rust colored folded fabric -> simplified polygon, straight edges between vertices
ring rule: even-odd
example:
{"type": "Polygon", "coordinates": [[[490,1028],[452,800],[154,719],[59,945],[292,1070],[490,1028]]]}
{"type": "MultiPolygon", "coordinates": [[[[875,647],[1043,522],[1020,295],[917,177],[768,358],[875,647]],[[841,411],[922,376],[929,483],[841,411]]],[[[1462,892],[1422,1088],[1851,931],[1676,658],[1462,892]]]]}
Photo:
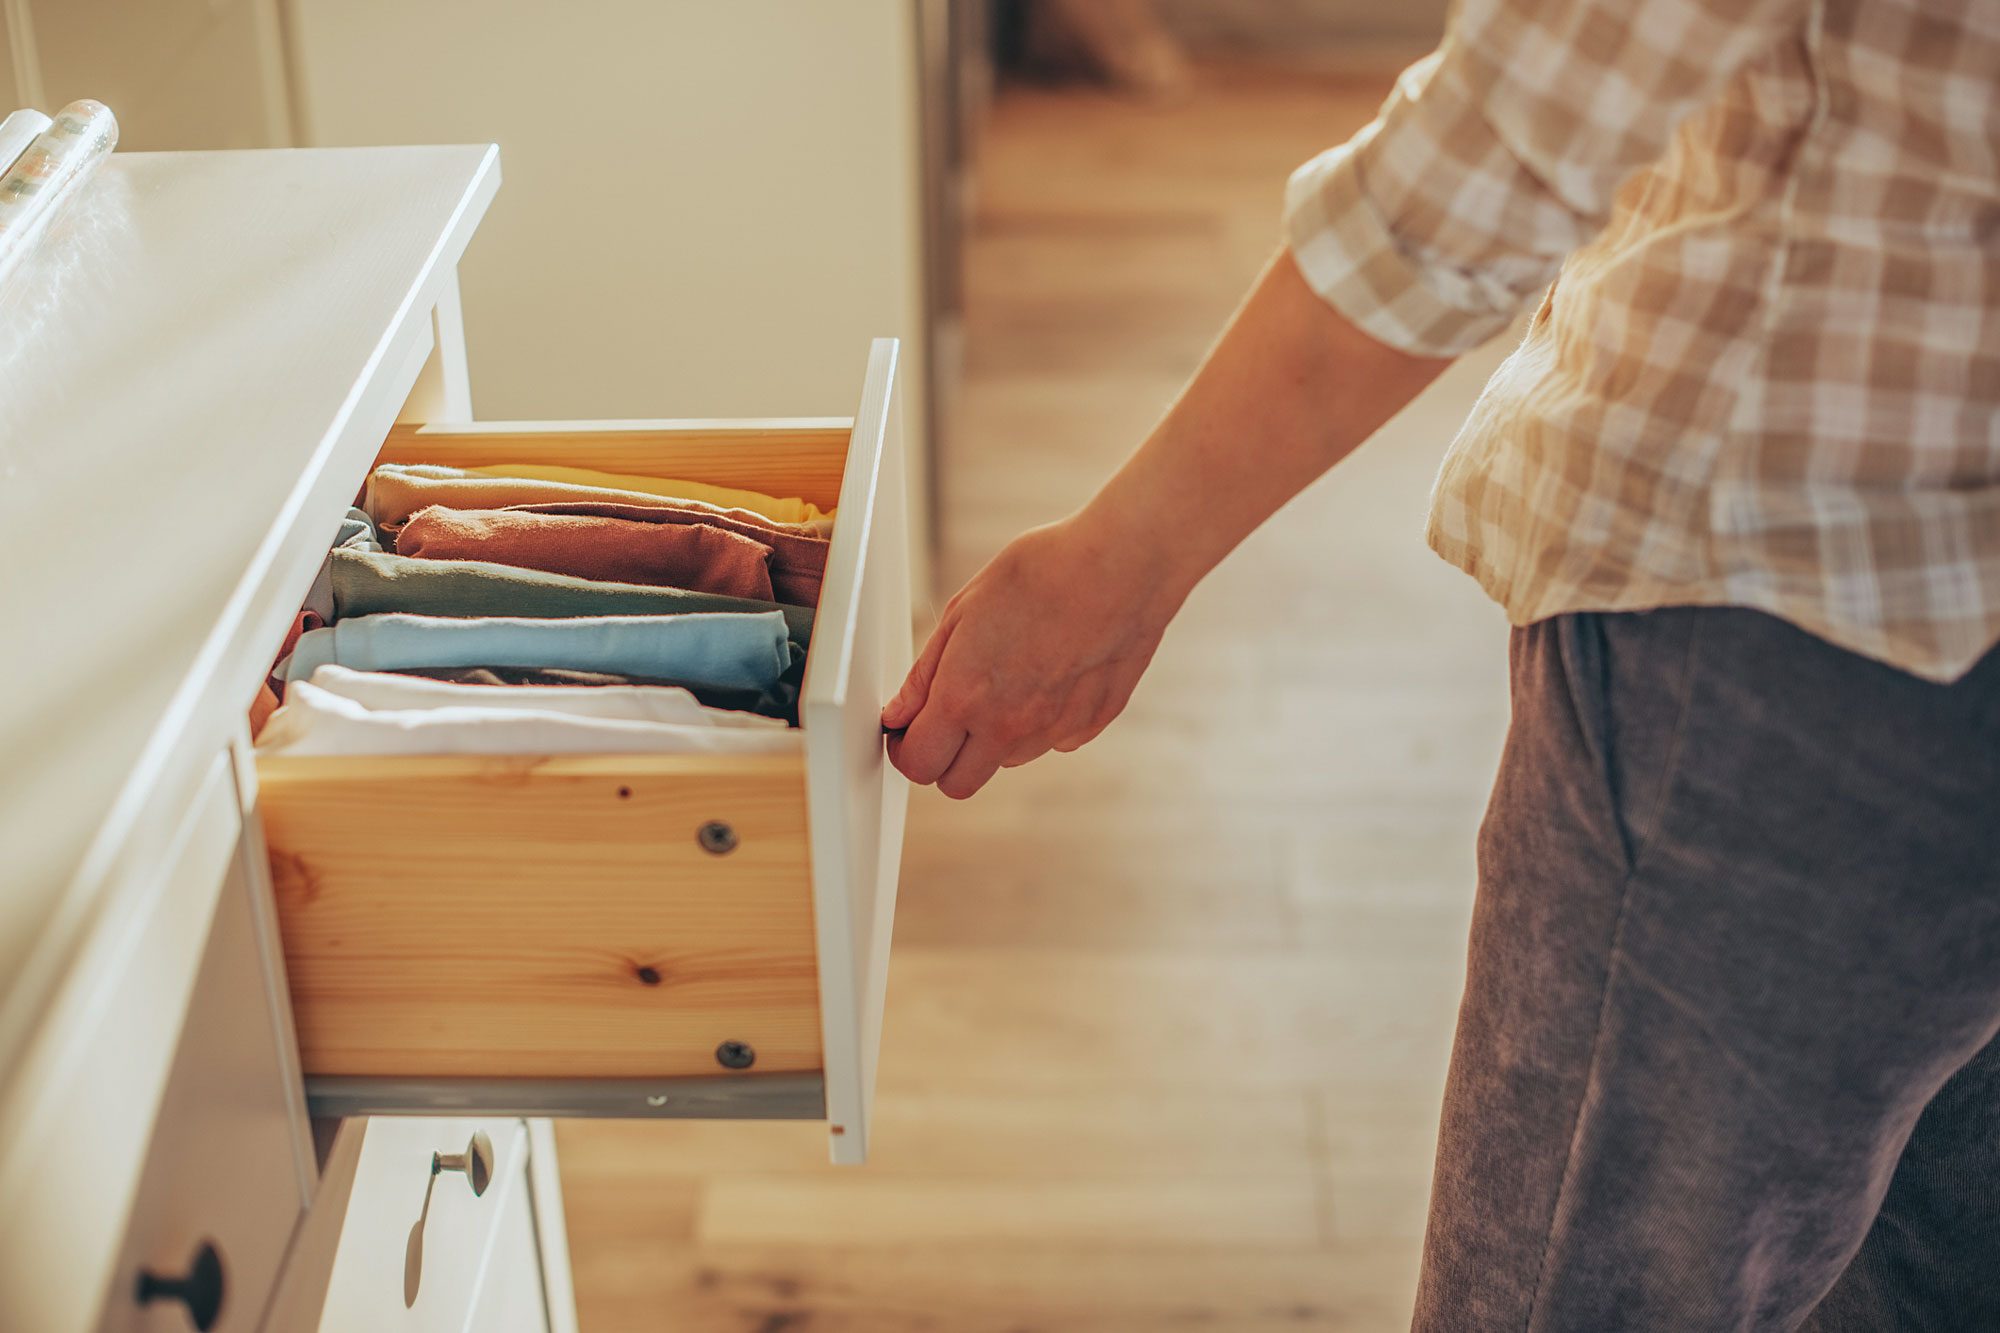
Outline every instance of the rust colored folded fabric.
{"type": "MultiPolygon", "coordinates": [[[[748,534],[705,523],[640,522],[620,514],[577,513],[560,506],[555,513],[537,509],[463,510],[434,506],[415,512],[396,537],[396,554],[423,559],[480,560],[588,579],[684,589],[763,601],[773,601],[772,546],[748,534]]],[[[637,507],[613,506],[648,513],[637,507]]]]}
{"type": "Polygon", "coordinates": [[[831,540],[796,529],[775,528],[733,518],[706,505],[632,505],[610,502],[566,502],[514,506],[506,512],[595,518],[658,526],[708,525],[758,541],[770,549],[769,571],[776,602],[813,608],[818,602],[831,540]]]}
{"type": "Polygon", "coordinates": [[[280,701],[272,684],[267,680],[261,685],[257,696],[253,701],[249,711],[249,729],[251,737],[255,739],[271,716],[280,706],[280,701]]]}
{"type": "Polygon", "coordinates": [[[783,531],[823,535],[833,515],[801,500],[773,497],[746,490],[682,481],[531,465],[467,469],[427,464],[381,464],[369,475],[362,508],[386,534],[393,534],[415,512],[432,505],[471,510],[578,501],[602,501],[650,506],[691,507],[783,531]]]}
{"type": "MultiPolygon", "coordinates": [[[[271,672],[267,677],[266,688],[271,695],[271,708],[275,708],[282,700],[285,682],[278,673],[276,666],[290,656],[302,634],[323,627],[327,622],[323,615],[313,609],[305,609],[298,612],[283,639],[271,672]]],[[[252,707],[252,737],[264,721],[257,711],[261,701],[252,707]]]]}

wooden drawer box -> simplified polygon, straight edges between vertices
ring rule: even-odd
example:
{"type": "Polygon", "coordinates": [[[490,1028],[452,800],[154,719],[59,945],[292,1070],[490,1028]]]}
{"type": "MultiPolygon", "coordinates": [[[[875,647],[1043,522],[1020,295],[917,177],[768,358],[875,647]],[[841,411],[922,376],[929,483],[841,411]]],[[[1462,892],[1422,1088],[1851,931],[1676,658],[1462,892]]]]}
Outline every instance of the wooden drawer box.
{"type": "Polygon", "coordinates": [[[878,715],[911,658],[904,472],[895,393],[896,343],[882,339],[872,348],[858,414],[851,420],[397,427],[380,460],[477,466],[533,460],[742,486],[839,507],[800,700],[804,756],[267,757],[259,763],[260,801],[310,1102],[319,1113],[826,1117],[837,1162],[861,1160],[880,1025],[907,788],[884,760],[878,715]]]}

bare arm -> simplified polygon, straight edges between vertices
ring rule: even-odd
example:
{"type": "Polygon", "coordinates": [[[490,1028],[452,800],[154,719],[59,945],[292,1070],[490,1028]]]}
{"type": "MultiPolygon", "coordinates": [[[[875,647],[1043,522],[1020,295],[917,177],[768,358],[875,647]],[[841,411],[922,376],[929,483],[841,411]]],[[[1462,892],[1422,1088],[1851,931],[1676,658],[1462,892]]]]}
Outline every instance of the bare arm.
{"type": "Polygon", "coordinates": [[[1744,64],[1803,30],[1807,0],[1461,0],[1440,49],[1405,71],[1374,124],[1294,172],[1286,196],[1287,251],[1275,258],[1181,397],[1129,461],[1079,513],[1014,541],[955,596],[905,685],[884,713],[891,759],[912,779],[967,797],[1001,768],[1085,743],[1120,713],[1177,608],[1208,570],[1296,492],[1358,446],[1460,353],[1497,334],[1550,283],[1565,255],[1601,229],[1623,180],[1663,152],[1676,128],[1744,64]]]}
{"type": "Polygon", "coordinates": [[[960,798],[972,795],[1002,767],[1018,766],[1052,749],[1073,750],[1094,737],[1122,711],[1168,625],[1194,586],[1240,542],[1298,492],[1367,439],[1450,363],[1397,351],[1356,329],[1308,287],[1287,252],[1275,255],[1196,375],[1142,445],[1078,513],[1010,543],[952,599],[909,677],[883,714],[892,762],[911,779],[960,798]]]}

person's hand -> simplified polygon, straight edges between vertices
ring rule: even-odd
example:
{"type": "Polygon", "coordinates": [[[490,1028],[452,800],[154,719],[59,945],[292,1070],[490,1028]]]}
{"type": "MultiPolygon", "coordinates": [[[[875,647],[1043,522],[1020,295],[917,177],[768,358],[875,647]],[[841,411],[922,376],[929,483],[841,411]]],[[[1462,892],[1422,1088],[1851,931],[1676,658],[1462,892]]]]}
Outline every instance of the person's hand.
{"type": "Polygon", "coordinates": [[[1095,737],[1122,712],[1182,597],[1149,562],[1141,542],[1102,530],[1102,523],[1080,516],[1026,533],[1000,552],[948,603],[922,654],[883,713],[890,761],[909,779],[961,800],[974,794],[1001,768],[1019,766],[1051,750],[1072,751],[1095,737]]]}

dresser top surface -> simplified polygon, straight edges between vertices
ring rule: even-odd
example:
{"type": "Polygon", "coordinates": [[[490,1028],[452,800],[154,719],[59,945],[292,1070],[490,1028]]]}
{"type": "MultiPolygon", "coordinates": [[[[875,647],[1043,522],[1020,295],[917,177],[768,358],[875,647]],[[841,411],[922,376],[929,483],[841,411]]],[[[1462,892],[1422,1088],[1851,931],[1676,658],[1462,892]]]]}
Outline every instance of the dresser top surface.
{"type": "Polygon", "coordinates": [[[253,608],[270,600],[273,563],[330,534],[334,517],[307,504],[307,485],[356,426],[357,405],[376,376],[410,369],[386,365],[397,329],[407,350],[411,312],[454,266],[498,182],[497,149],[472,146],[113,155],[31,258],[0,287],[0,610],[6,645],[0,664],[0,1068],[31,997],[16,992],[55,975],[110,876],[122,824],[144,808],[177,751],[219,749],[252,699],[253,608]],[[242,699],[205,696],[247,682],[242,699]]]}

